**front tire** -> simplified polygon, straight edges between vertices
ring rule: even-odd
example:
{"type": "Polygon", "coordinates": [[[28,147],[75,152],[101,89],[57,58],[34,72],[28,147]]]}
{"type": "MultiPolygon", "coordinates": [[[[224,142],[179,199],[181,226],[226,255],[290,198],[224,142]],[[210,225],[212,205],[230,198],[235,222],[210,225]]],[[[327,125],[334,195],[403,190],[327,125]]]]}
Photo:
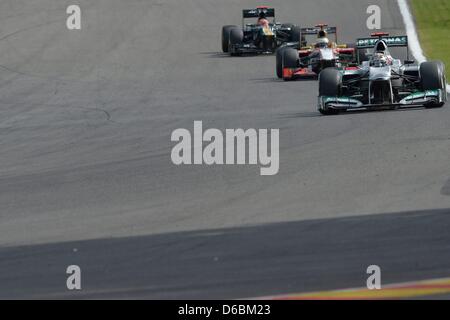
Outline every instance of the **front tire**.
{"type": "Polygon", "coordinates": [[[224,53],[228,53],[229,51],[229,47],[228,49],[230,38],[230,32],[233,28],[237,28],[237,26],[231,25],[226,25],[228,26],[223,26],[222,31],[222,50],[224,53]]]}
{"type": "MultiPolygon", "coordinates": [[[[230,31],[229,40],[229,44],[232,45],[239,45],[243,43],[244,38],[244,34],[242,29],[240,28],[232,28],[230,31]]],[[[234,55],[238,55],[235,53],[231,54],[234,55]]]]}
{"type": "Polygon", "coordinates": [[[339,96],[341,91],[342,83],[342,77],[341,73],[338,69],[334,68],[327,68],[322,71],[319,75],[319,96],[339,96]]]}
{"type": "MultiPolygon", "coordinates": [[[[430,90],[442,90],[446,93],[446,86],[445,67],[443,63],[438,61],[430,61],[428,62],[424,62],[420,64],[420,73],[422,89],[425,91],[430,90]]],[[[445,102],[440,102],[442,103],[433,104],[425,107],[430,108],[438,108],[443,106],[445,102]]]]}
{"type": "MultiPolygon", "coordinates": [[[[283,50],[282,59],[282,70],[284,70],[284,68],[297,68],[299,65],[299,54],[297,50],[292,48],[287,48],[283,50]]],[[[283,79],[286,80],[290,80],[288,79],[283,79]]],[[[283,73],[283,71],[280,72],[283,73]]]]}
{"type": "MultiPolygon", "coordinates": [[[[341,92],[342,84],[342,74],[338,69],[334,68],[327,68],[322,71],[319,75],[319,97],[327,96],[336,97],[340,96],[341,92]]],[[[328,108],[319,108],[319,112],[324,115],[334,115],[339,113],[339,110],[332,109],[328,108]]]]}
{"type": "Polygon", "coordinates": [[[288,48],[284,47],[280,47],[282,48],[277,49],[276,54],[276,74],[279,79],[281,79],[283,76],[283,57],[284,51],[288,48]]]}

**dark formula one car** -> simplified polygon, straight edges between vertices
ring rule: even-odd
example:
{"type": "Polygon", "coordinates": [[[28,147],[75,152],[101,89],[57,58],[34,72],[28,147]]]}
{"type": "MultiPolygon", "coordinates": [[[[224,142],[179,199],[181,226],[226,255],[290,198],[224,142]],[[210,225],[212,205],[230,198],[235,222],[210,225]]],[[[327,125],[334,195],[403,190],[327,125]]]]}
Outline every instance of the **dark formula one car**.
{"type": "Polygon", "coordinates": [[[389,47],[408,47],[408,38],[404,36],[389,37],[388,33],[374,33],[371,38],[364,38],[357,41],[357,50],[374,49],[369,60],[363,62],[360,66],[341,69],[332,68],[322,71],[319,78],[319,89],[318,108],[321,113],[326,115],[339,113],[344,110],[367,109],[393,109],[403,107],[420,107],[433,108],[442,107],[447,100],[445,70],[444,64],[440,61],[424,62],[419,65],[413,65],[414,61],[409,60],[409,55],[407,51],[407,60],[403,62],[397,59],[393,59],[389,52],[389,47]]]}
{"type": "Polygon", "coordinates": [[[276,72],[278,77],[286,80],[293,80],[305,78],[317,78],[320,72],[324,69],[330,67],[335,67],[339,68],[352,63],[357,63],[356,49],[353,46],[344,44],[339,45],[337,37],[337,27],[328,27],[326,24],[320,24],[314,27],[304,28],[299,29],[301,33],[300,38],[313,35],[317,37],[316,42],[312,44],[308,45],[303,44],[300,48],[296,48],[288,44],[284,45],[277,50],[276,61],[276,72]],[[328,39],[328,35],[334,35],[334,43],[328,39]]]}
{"type": "Polygon", "coordinates": [[[259,8],[243,10],[243,18],[242,27],[228,25],[223,27],[222,32],[222,46],[223,52],[233,55],[252,54],[265,54],[274,53],[277,48],[284,44],[297,45],[300,41],[300,28],[292,24],[281,24],[276,22],[275,17],[275,9],[266,7],[257,7],[259,8]],[[245,23],[248,18],[257,19],[256,23],[245,23]],[[274,18],[270,23],[268,18],[274,18]]]}

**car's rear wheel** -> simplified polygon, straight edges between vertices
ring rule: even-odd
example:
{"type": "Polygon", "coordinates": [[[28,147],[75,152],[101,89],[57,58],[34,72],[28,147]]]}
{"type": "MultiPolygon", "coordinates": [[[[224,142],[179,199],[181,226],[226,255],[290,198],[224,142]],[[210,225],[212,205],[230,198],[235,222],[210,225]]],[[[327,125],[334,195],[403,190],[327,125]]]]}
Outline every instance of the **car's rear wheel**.
{"type": "Polygon", "coordinates": [[[300,42],[300,47],[305,46],[306,46],[306,39],[305,37],[301,35],[301,28],[297,26],[293,26],[291,29],[291,41],[294,42],[300,42]]]}
{"type": "Polygon", "coordinates": [[[347,46],[347,48],[354,48],[356,51],[356,57],[358,60],[360,64],[365,61],[369,61],[370,60],[370,56],[371,54],[369,49],[357,49],[357,48],[356,44],[352,43],[346,44],[347,46]]]}
{"type": "Polygon", "coordinates": [[[230,40],[230,32],[233,28],[237,28],[237,26],[231,25],[226,25],[228,26],[223,26],[222,31],[222,50],[224,53],[228,53],[228,48],[230,40]]]}
{"type": "MultiPolygon", "coordinates": [[[[340,95],[342,86],[342,74],[338,69],[334,68],[327,68],[322,71],[319,75],[319,96],[321,97],[325,96],[336,97],[340,95]]],[[[329,115],[338,114],[339,110],[332,109],[328,108],[320,108],[319,111],[325,115],[329,115]]]]}
{"type": "MultiPolygon", "coordinates": [[[[288,23],[284,23],[286,24],[282,24],[281,27],[283,29],[288,29],[292,30],[293,27],[294,29],[294,24],[288,23]]],[[[291,36],[292,38],[292,34],[290,31],[289,34],[290,38],[287,40],[292,41],[291,36]]]]}
{"type": "MultiPolygon", "coordinates": [[[[442,62],[436,61],[430,61],[428,62],[424,62],[420,64],[420,73],[422,89],[425,91],[428,90],[442,90],[446,93],[446,86],[445,67],[442,62]]],[[[426,106],[429,108],[438,108],[443,106],[444,102],[433,104],[426,106]]]]}

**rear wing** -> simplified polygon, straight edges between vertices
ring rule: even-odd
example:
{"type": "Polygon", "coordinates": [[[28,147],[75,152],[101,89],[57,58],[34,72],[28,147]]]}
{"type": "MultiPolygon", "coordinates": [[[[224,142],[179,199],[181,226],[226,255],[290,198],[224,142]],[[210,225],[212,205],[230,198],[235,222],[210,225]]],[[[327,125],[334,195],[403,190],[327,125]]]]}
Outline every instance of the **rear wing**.
{"type": "Polygon", "coordinates": [[[321,24],[314,27],[311,27],[301,28],[300,33],[301,33],[301,37],[299,38],[303,39],[305,35],[318,35],[319,31],[324,31],[329,35],[334,34],[335,42],[336,43],[338,42],[337,29],[337,27],[329,27],[325,24],[321,24]]]}
{"type": "Polygon", "coordinates": [[[322,30],[326,32],[328,34],[337,34],[337,27],[323,27],[325,28],[317,27],[309,27],[307,28],[301,28],[301,31],[302,35],[316,35],[322,30]]]}
{"type": "Polygon", "coordinates": [[[357,39],[356,44],[357,49],[364,49],[373,48],[379,40],[380,39],[384,40],[388,46],[389,47],[408,47],[408,37],[406,36],[382,36],[384,37],[377,38],[371,37],[373,38],[361,38],[357,39]]]}
{"type": "Polygon", "coordinates": [[[274,8],[262,7],[257,7],[259,8],[251,9],[244,9],[243,12],[243,19],[250,18],[258,18],[262,14],[269,18],[275,18],[275,10],[274,8]]]}

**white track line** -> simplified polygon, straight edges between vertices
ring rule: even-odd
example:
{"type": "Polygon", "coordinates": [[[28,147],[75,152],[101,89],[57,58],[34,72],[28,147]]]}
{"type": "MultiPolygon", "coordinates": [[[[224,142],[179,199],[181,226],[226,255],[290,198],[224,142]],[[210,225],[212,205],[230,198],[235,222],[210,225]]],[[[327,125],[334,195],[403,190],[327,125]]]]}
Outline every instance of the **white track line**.
{"type": "MultiPolygon", "coordinates": [[[[427,60],[425,56],[421,47],[420,42],[416,30],[415,24],[410,10],[408,5],[407,0],[397,0],[398,5],[403,18],[404,23],[408,38],[410,48],[415,59],[419,63],[423,62],[427,60]]],[[[447,84],[447,91],[450,92],[450,85],[447,84]]]]}

